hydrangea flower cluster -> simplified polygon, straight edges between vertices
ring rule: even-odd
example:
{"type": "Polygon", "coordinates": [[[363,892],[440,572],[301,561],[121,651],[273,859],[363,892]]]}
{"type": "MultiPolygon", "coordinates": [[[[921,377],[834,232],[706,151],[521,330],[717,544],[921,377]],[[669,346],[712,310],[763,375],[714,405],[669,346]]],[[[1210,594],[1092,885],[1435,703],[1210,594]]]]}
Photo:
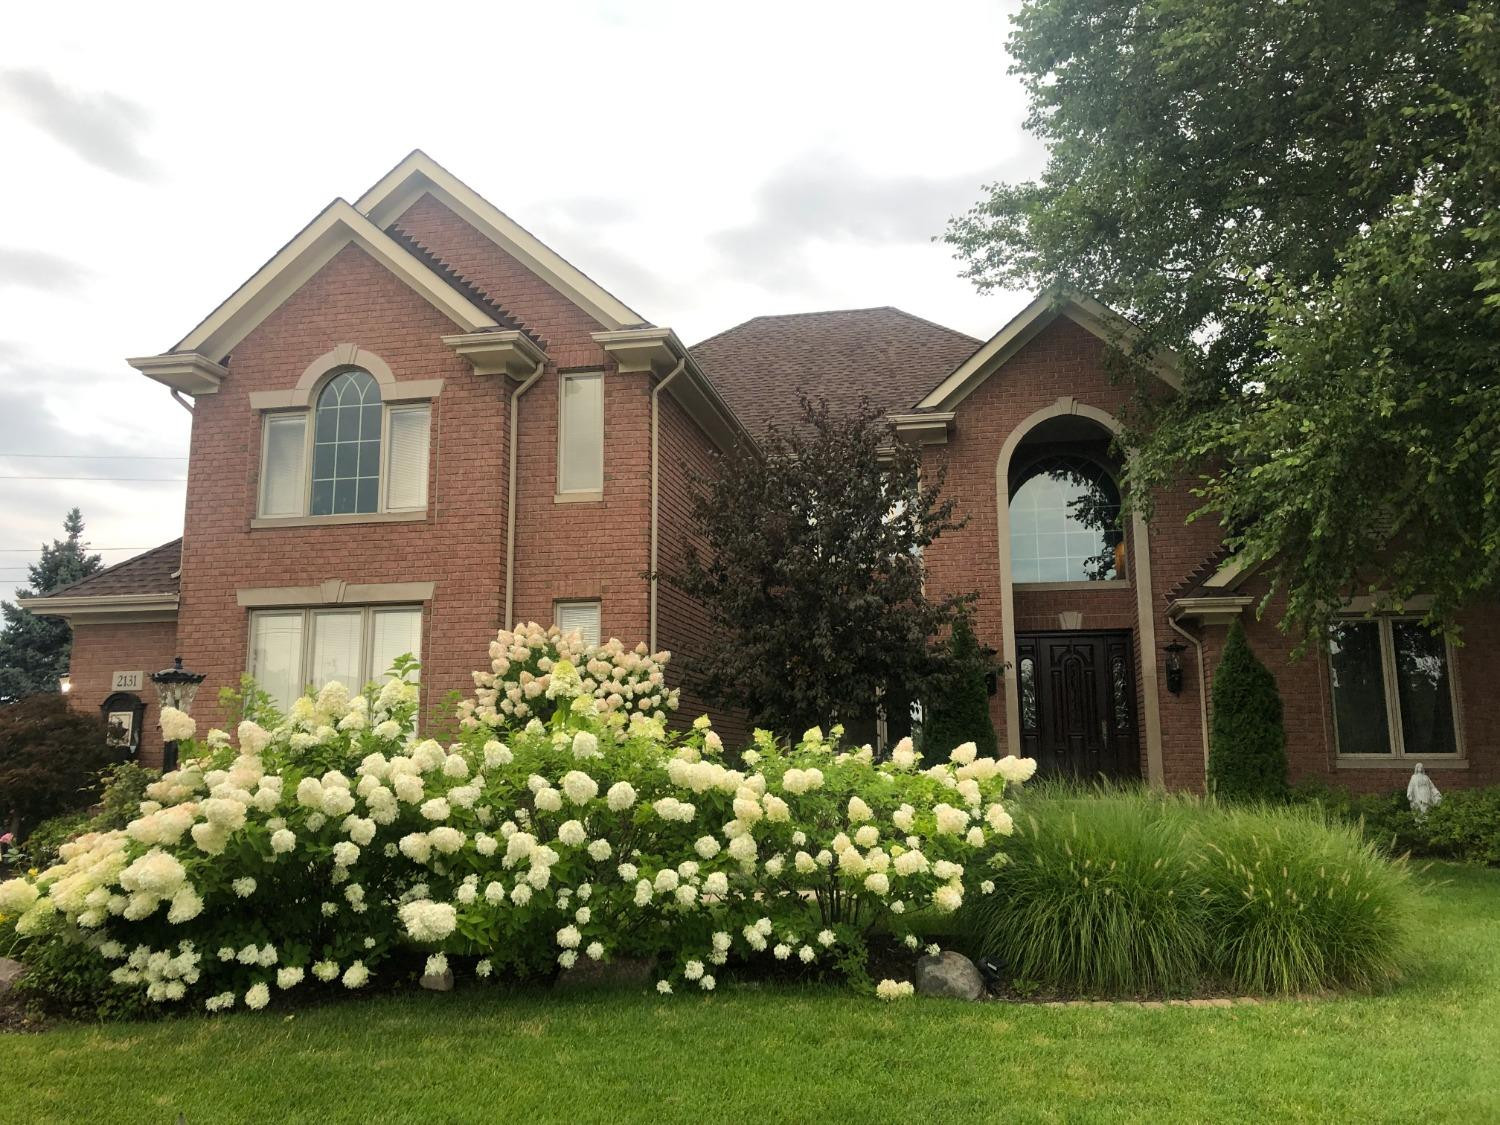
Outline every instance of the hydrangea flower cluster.
{"type": "Polygon", "coordinates": [[[477,696],[459,707],[460,735],[448,745],[415,734],[416,687],[399,678],[355,696],[336,683],[300,700],[274,730],[249,722],[186,745],[183,765],[149,788],[140,816],[123,831],[87,835],[63,847],[59,864],[31,879],[0,884],[0,910],[21,914],[16,931],[28,940],[82,940],[116,966],[115,979],[162,1001],[189,1000],[209,1011],[265,1006],[279,993],[312,981],[360,989],[399,947],[422,951],[429,971],[442,972],[454,956],[476,958],[475,974],[543,974],[621,955],[656,957],[660,991],[713,991],[730,961],[760,958],[813,968],[847,965],[877,925],[919,945],[920,920],[958,909],[972,889],[980,894],[1013,826],[1002,800],[1005,783],[1029,777],[1034,762],[977,757],[971,743],[927,767],[908,740],[880,763],[869,746],[845,747],[841,731],[810,730],[790,745],[757,731],[754,745],[733,760],[705,717],[683,732],[667,733],[664,719],[677,701],[661,679],[666,656],[609,644],[585,648],[572,636],[530,625],[499,634],[489,672],[476,674],[477,696]]]}
{"type": "Polygon", "coordinates": [[[568,701],[581,695],[591,697],[600,712],[638,713],[663,720],[678,707],[678,689],[665,687],[665,667],[670,657],[667,653],[650,654],[643,642],[629,650],[617,638],[595,646],[586,645],[577,632],[562,633],[555,625],[546,629],[532,622],[510,631],[502,630],[490,645],[491,670],[474,672],[475,698],[459,704],[459,719],[465,729],[506,727],[535,718],[548,722],[557,709],[559,698],[568,701]]]}

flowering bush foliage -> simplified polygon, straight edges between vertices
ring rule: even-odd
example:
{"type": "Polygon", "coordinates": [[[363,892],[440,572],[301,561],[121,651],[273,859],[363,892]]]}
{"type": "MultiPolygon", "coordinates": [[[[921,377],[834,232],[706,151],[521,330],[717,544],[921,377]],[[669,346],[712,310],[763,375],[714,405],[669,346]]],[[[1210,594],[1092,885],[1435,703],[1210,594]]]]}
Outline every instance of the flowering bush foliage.
{"type": "MultiPolygon", "coordinates": [[[[1006,781],[1030,776],[1029,760],[977,758],[971,743],[926,770],[907,741],[885,763],[816,729],[787,746],[761,731],[735,766],[705,718],[682,734],[668,734],[663,720],[676,701],[659,681],[663,660],[614,643],[594,647],[530,626],[499,637],[475,698],[460,707],[461,735],[447,747],[413,733],[417,688],[400,677],[355,696],[336,683],[300,700],[275,730],[241,722],[236,745],[220,730],[184,749],[184,765],[149,788],[139,816],[124,831],[91,833],[63,847],[61,862],[35,878],[0,883],[0,913],[20,913],[16,932],[29,941],[81,941],[114,966],[112,977],[158,1001],[192,1000],[210,1010],[265,1006],[274,994],[315,980],[360,989],[404,946],[427,951],[429,973],[446,970],[448,954],[476,957],[476,973],[538,974],[624,954],[655,956],[662,970],[657,988],[714,989],[718,968],[735,956],[843,968],[862,982],[863,938],[878,924],[919,945],[918,919],[957,910],[968,893],[985,890],[1012,822],[1000,800],[1006,781]]],[[[172,712],[162,721],[189,738],[191,719],[172,712]]]]}

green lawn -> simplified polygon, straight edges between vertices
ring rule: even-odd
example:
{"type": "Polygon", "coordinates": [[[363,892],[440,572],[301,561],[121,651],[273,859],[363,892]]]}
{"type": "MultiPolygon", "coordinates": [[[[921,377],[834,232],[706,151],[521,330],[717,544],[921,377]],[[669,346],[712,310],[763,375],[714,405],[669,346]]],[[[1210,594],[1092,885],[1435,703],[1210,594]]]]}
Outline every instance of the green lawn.
{"type": "Polygon", "coordinates": [[[0,1035],[0,1110],[8,1122],[200,1122],[685,1121],[1500,1121],[1500,872],[1436,864],[1425,877],[1418,921],[1422,954],[1405,985],[1389,995],[1220,1009],[1053,1008],[915,1000],[889,1005],[816,989],[727,989],[711,997],[620,993],[418,993],[302,1010],[112,1026],[69,1026],[38,1035],[0,1035]]]}

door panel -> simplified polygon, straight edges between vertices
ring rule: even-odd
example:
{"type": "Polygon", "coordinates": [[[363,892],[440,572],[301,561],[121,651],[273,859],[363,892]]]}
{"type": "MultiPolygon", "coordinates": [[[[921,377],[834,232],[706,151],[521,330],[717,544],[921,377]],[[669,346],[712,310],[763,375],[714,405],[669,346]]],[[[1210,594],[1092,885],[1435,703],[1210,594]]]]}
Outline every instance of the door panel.
{"type": "Polygon", "coordinates": [[[1134,717],[1134,672],[1129,633],[1070,633],[1021,634],[1017,639],[1017,671],[1021,710],[1021,752],[1037,760],[1039,774],[1084,780],[1128,778],[1140,776],[1134,717]]]}

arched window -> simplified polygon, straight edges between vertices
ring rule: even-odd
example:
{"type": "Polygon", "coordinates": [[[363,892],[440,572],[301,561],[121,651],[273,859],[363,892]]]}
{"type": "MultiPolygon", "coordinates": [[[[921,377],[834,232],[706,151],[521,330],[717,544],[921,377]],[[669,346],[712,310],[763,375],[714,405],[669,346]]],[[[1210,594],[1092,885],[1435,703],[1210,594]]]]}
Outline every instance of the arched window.
{"type": "Polygon", "coordinates": [[[1009,511],[1013,582],[1020,583],[1106,580],[1118,577],[1123,569],[1123,537],[1120,527],[1120,493],[1112,478],[1099,463],[1081,456],[1056,455],[1044,457],[1025,466],[1013,479],[1009,511]]]}
{"type": "Polygon", "coordinates": [[[315,434],[310,512],[314,515],[369,513],[378,511],[381,455],[382,413],[380,392],[376,380],[363,369],[349,369],[333,377],[319,394],[315,412],[315,434]]]}

